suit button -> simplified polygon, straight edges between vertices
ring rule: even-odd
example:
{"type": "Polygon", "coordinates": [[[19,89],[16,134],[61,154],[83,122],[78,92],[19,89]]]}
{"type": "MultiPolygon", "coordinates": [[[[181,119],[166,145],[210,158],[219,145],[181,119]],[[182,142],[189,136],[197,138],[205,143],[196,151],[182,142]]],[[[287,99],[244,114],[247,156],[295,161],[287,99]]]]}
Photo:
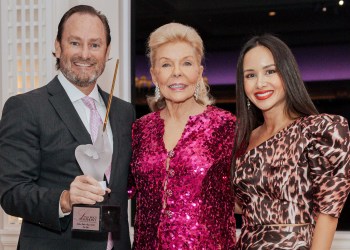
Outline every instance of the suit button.
{"type": "Polygon", "coordinates": [[[172,218],[173,214],[173,212],[169,210],[166,210],[165,213],[168,217],[168,218],[172,218]]]}
{"type": "Polygon", "coordinates": [[[175,173],[176,172],[172,169],[171,169],[168,171],[169,177],[174,177],[175,173]]]}
{"type": "Polygon", "coordinates": [[[167,191],[166,189],[166,192],[169,197],[173,195],[173,194],[172,190],[168,189],[167,191]]]}
{"type": "Polygon", "coordinates": [[[170,159],[174,157],[175,156],[175,152],[172,150],[170,150],[167,154],[168,158],[170,158],[170,159]]]}

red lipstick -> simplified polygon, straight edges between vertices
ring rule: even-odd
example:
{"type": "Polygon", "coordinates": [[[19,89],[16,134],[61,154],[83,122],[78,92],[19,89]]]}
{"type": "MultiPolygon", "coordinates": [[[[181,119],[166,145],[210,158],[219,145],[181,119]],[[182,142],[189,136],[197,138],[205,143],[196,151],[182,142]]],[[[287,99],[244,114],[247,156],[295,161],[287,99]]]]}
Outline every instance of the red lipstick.
{"type": "Polygon", "coordinates": [[[273,95],[273,91],[271,90],[267,90],[269,91],[261,91],[254,93],[254,96],[257,98],[255,99],[261,100],[265,100],[269,98],[273,95]]]}

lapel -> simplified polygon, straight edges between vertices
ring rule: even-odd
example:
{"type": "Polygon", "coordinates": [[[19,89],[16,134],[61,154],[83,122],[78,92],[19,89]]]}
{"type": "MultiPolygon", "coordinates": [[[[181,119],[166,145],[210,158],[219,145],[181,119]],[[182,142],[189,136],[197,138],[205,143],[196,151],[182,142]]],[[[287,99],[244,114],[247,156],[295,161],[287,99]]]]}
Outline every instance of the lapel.
{"type": "MultiPolygon", "coordinates": [[[[115,109],[116,102],[115,104],[114,98],[112,98],[111,108],[109,114],[109,121],[111,128],[113,136],[113,151],[111,167],[111,177],[113,176],[115,177],[120,175],[114,173],[118,170],[117,165],[117,161],[119,142],[119,137],[118,121],[115,109]]],[[[109,95],[98,87],[99,92],[105,104],[105,105],[107,109],[109,95]]],[[[110,181],[110,185],[112,184],[111,183],[116,181],[115,178],[111,178],[110,181]]]]}
{"type": "Polygon", "coordinates": [[[85,144],[92,144],[91,138],[89,134],[79,116],[69,98],[61,84],[56,76],[47,86],[47,89],[50,96],[49,99],[50,102],[54,108],[73,136],[77,141],[80,145],[85,144]]]}

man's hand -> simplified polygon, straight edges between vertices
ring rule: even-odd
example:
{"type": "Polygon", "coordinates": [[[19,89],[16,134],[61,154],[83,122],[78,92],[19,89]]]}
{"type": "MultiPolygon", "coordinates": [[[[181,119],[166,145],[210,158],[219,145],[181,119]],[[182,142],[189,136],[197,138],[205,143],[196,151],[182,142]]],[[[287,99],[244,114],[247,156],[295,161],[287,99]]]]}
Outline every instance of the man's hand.
{"type": "Polygon", "coordinates": [[[60,202],[61,208],[63,213],[71,212],[72,208],[72,205],[77,204],[83,204],[92,205],[98,202],[102,202],[104,198],[105,192],[110,193],[112,191],[108,188],[103,190],[98,181],[93,178],[89,176],[81,175],[83,176],[77,176],[74,181],[70,185],[70,190],[66,190],[62,193],[60,202]]]}

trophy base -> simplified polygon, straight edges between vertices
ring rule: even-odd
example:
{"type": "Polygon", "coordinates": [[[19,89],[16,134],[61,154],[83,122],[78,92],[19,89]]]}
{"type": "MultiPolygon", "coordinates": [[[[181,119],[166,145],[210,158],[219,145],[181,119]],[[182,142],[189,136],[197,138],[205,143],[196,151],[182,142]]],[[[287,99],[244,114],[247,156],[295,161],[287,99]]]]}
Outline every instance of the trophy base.
{"type": "Polygon", "coordinates": [[[73,221],[72,224],[72,231],[95,232],[119,232],[120,223],[120,206],[104,205],[80,205],[76,204],[78,205],[73,205],[72,210],[73,221]]]}

